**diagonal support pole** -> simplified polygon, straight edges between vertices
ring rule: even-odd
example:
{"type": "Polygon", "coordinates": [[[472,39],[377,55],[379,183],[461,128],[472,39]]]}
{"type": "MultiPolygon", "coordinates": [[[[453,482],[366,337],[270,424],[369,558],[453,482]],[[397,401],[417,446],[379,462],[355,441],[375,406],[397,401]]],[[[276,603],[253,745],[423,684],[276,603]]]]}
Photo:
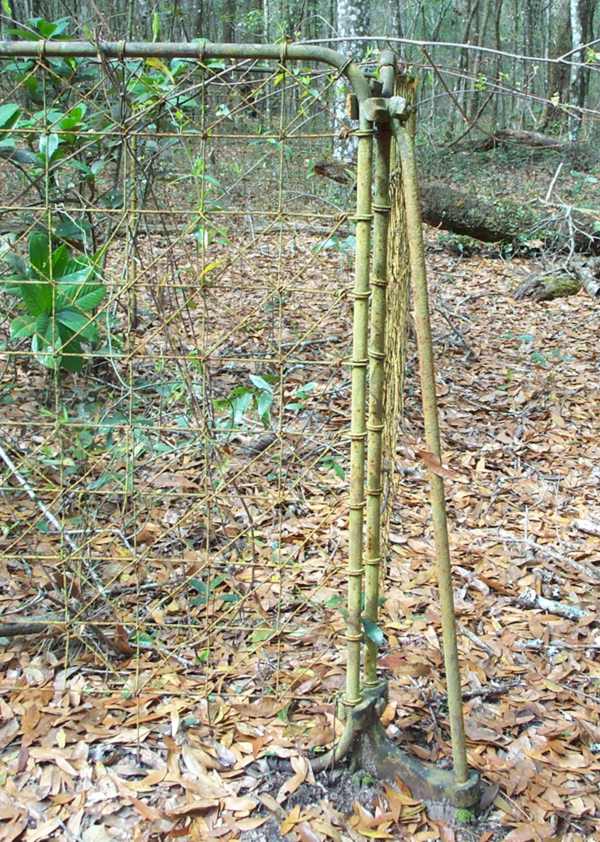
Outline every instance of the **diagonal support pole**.
{"type": "MultiPolygon", "coordinates": [[[[430,452],[441,462],[441,449],[427,283],[420,203],[412,121],[412,116],[407,120],[392,116],[391,124],[402,169],[402,178],[411,269],[411,276],[426,443],[430,452]]],[[[443,643],[455,779],[458,784],[465,784],[470,776],[467,764],[457,640],[444,488],[442,477],[430,470],[429,475],[432,516],[437,563],[437,574],[441,608],[443,643]]]]}

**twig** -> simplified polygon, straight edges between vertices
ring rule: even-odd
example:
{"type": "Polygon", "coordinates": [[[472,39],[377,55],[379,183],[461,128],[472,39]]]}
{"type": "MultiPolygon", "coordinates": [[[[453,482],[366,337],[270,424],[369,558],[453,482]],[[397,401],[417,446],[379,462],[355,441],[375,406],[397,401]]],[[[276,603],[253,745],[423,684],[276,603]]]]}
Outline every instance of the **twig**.
{"type": "MultiPolygon", "coordinates": [[[[426,48],[422,47],[421,49],[427,60],[430,64],[442,86],[457,109],[461,114],[465,123],[469,124],[469,120],[468,116],[462,107],[459,101],[446,83],[441,72],[433,60],[430,54],[426,48]]],[[[473,128],[469,125],[469,129],[473,128]]]]}
{"type": "MultiPolygon", "coordinates": [[[[37,496],[27,481],[22,475],[4,448],[0,444],[0,457],[12,474],[44,516],[48,522],[64,540],[74,554],[78,555],[86,573],[94,583],[108,604],[111,605],[103,583],[88,562],[82,557],[80,548],[70,535],[59,522],[55,516],[37,496]]],[[[13,629],[12,634],[7,630],[4,636],[14,636],[18,634],[33,634],[47,630],[48,623],[52,621],[47,619],[33,624],[6,624],[6,629],[13,629]]],[[[110,641],[100,628],[90,622],[89,627],[99,642],[110,645],[110,641]]],[[[76,613],[80,614],[82,609],[78,601],[71,596],[72,605],[76,613]]]]}
{"type": "Polygon", "coordinates": [[[477,356],[468,343],[460,330],[451,319],[446,309],[445,305],[437,304],[436,309],[448,325],[452,333],[466,351],[468,359],[477,359],[477,356]]]}
{"type": "Polygon", "coordinates": [[[584,533],[594,536],[600,537],[600,523],[594,521],[583,519],[579,519],[574,522],[575,528],[584,533]]]}
{"type": "Polygon", "coordinates": [[[458,144],[466,135],[470,133],[472,129],[476,127],[477,123],[483,112],[494,95],[495,92],[492,90],[479,109],[473,119],[464,131],[457,137],[447,144],[445,148],[448,149],[458,144]]]}
{"type": "Polygon", "coordinates": [[[40,510],[48,522],[52,525],[59,535],[63,537],[65,541],[74,552],[78,552],[78,548],[76,544],[60,524],[54,515],[37,496],[25,478],[21,475],[8,454],[0,444],[0,457],[9,469],[15,478],[24,489],[27,494],[40,510]]]}
{"type": "Polygon", "coordinates": [[[525,539],[516,537],[500,529],[499,534],[502,539],[514,543],[519,543],[524,544],[531,549],[556,561],[562,564],[570,567],[578,573],[596,581],[600,579],[600,572],[567,557],[558,552],[552,548],[544,545],[540,545],[531,539],[527,538],[525,539]]]}
{"type": "Polygon", "coordinates": [[[449,41],[436,41],[403,37],[381,36],[345,36],[311,39],[303,39],[297,43],[304,44],[325,44],[329,45],[342,42],[362,43],[379,42],[384,41],[390,44],[405,44],[418,47],[430,47],[434,48],[467,50],[512,59],[519,61],[551,65],[572,65],[576,67],[581,67],[582,63],[578,61],[568,61],[569,57],[575,52],[579,52],[600,42],[600,37],[556,57],[532,55],[501,50],[482,45],[449,41]]]}
{"type": "Polygon", "coordinates": [[[18,470],[4,448],[0,444],[0,457],[7,466],[15,478],[24,489],[30,498],[40,510],[48,522],[64,540],[74,554],[78,554],[87,575],[92,579],[102,595],[109,601],[107,593],[102,582],[95,571],[81,555],[81,549],[71,536],[59,522],[52,512],[47,507],[37,496],[27,481],[18,470]]]}
{"type": "Polygon", "coordinates": [[[17,622],[0,624],[0,637],[6,637],[6,638],[24,635],[33,635],[42,633],[49,634],[51,626],[64,627],[65,623],[64,617],[62,618],[49,616],[51,617],[43,617],[27,622],[17,622]]]}
{"type": "Polygon", "coordinates": [[[574,605],[570,605],[546,598],[537,594],[532,588],[527,588],[520,594],[518,602],[524,607],[529,608],[538,608],[547,612],[572,620],[578,620],[585,616],[584,610],[579,607],[574,605]]]}
{"type": "Polygon", "coordinates": [[[494,686],[485,686],[475,690],[463,692],[463,700],[467,701],[475,698],[488,699],[494,698],[508,692],[520,684],[521,680],[517,678],[500,682],[494,686]]]}
{"type": "Polygon", "coordinates": [[[572,261],[572,268],[576,276],[586,291],[592,298],[596,299],[600,298],[600,282],[594,273],[597,271],[597,261],[588,262],[576,259],[572,261]]]}
{"type": "Polygon", "coordinates": [[[561,171],[565,161],[561,161],[558,166],[554,174],[547,191],[544,201],[546,203],[548,203],[559,175],[561,171]]]}
{"type": "Polygon", "coordinates": [[[497,653],[487,644],[482,639],[476,635],[469,629],[465,626],[459,626],[459,631],[477,647],[491,656],[496,656],[497,653]]]}
{"type": "MultiPolygon", "coordinates": [[[[521,679],[517,678],[515,679],[509,679],[503,682],[498,682],[497,684],[484,686],[476,689],[463,691],[462,697],[465,702],[476,698],[487,699],[492,699],[510,691],[521,684],[521,679]]],[[[434,693],[433,699],[437,704],[446,700],[446,693],[434,693]]]]}

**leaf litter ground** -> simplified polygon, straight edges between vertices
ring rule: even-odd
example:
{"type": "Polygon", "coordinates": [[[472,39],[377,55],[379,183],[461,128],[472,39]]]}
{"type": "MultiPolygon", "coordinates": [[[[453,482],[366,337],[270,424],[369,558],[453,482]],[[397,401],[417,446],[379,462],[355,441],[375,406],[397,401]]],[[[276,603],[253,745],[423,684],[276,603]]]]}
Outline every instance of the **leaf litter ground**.
{"type": "MultiPolygon", "coordinates": [[[[310,408],[302,407],[274,442],[257,423],[249,435],[229,438],[227,469],[239,489],[222,504],[219,543],[191,518],[199,472],[194,448],[159,449],[151,465],[140,460],[135,514],[125,516],[110,493],[120,474],[115,455],[107,452],[85,468],[107,491],[92,513],[112,560],[101,576],[121,623],[97,610],[85,616],[104,627],[108,648],[71,623],[66,643],[59,624],[49,635],[5,639],[2,651],[0,819],[3,839],[207,839],[289,839],[531,840],[592,838],[599,812],[598,652],[597,593],[600,530],[597,343],[599,310],[585,295],[541,305],[511,300],[517,266],[478,256],[456,260],[432,250],[430,264],[436,353],[448,496],[470,764],[488,781],[486,818],[471,828],[432,818],[402,790],[377,790],[369,779],[338,769],[313,779],[303,752],[332,741],[334,700],[343,685],[343,619],[339,610],[346,542],[345,488],[348,381],[349,303],[339,300],[319,333],[302,331],[312,298],[293,300],[278,345],[305,335],[303,370],[285,381],[289,394],[274,397],[273,413],[310,377],[317,384],[310,408]],[[266,574],[273,547],[247,537],[261,533],[261,503],[273,495],[273,450],[279,466],[293,463],[303,478],[266,508],[293,563],[266,574]],[[127,544],[107,528],[112,518],[137,535],[134,548],[148,547],[146,570],[132,569],[127,544]],[[142,603],[151,634],[132,643],[129,626],[133,613],[140,631],[142,603]],[[206,584],[207,555],[211,572],[226,576],[208,593],[192,580],[206,584]]],[[[395,466],[401,477],[401,493],[393,506],[383,622],[387,643],[380,662],[390,683],[390,700],[383,717],[388,733],[424,760],[447,765],[450,756],[426,478],[413,358],[408,367],[405,424],[395,466]]],[[[57,614],[48,565],[7,560],[3,552],[3,613],[57,614]]],[[[273,323],[273,309],[250,299],[240,302],[240,280],[230,276],[229,291],[219,292],[223,315],[210,329],[221,329],[234,312],[254,318],[246,337],[248,356],[258,356],[273,323]]],[[[348,285],[350,269],[342,257],[296,245],[289,258],[310,289],[348,285]]],[[[42,399],[47,385],[29,360],[3,373],[21,395],[5,412],[18,425],[42,399]]],[[[100,366],[88,382],[68,385],[66,398],[87,403],[95,379],[102,401],[118,404],[119,383],[100,366]]],[[[21,527],[36,517],[33,502],[5,494],[0,499],[4,521],[21,527]]],[[[183,411],[177,392],[154,391],[144,410],[156,420],[183,411]]],[[[171,338],[190,355],[199,314],[193,305],[171,338]]],[[[57,537],[40,529],[26,532],[29,553],[52,556],[57,537]]],[[[247,261],[266,274],[277,245],[266,236],[247,261]]],[[[222,361],[211,382],[224,394],[238,385],[241,374],[222,361]]],[[[18,447],[23,459],[44,444],[24,438],[18,447]]],[[[144,342],[153,343],[152,323],[142,311],[144,342]]],[[[166,430],[163,443],[188,435],[166,430]]],[[[159,380],[147,364],[147,383],[159,380]]],[[[146,247],[160,253],[160,239],[146,247]]]]}

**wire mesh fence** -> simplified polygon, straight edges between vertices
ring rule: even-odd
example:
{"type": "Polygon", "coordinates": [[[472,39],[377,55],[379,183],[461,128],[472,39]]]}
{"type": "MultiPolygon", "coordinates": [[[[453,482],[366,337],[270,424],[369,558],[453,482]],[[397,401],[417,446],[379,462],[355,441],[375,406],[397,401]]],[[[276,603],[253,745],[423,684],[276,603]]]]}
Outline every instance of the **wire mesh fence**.
{"type": "Polygon", "coordinates": [[[331,151],[337,70],[284,61],[106,57],[100,52],[95,57],[15,57],[2,60],[0,227],[2,231],[2,425],[0,495],[4,524],[1,542],[4,635],[11,635],[10,622],[20,619],[14,686],[22,684],[24,670],[33,662],[89,694],[123,694],[141,708],[159,692],[215,704],[268,700],[274,713],[296,705],[296,721],[315,723],[314,701],[332,700],[343,683],[344,667],[339,645],[342,628],[342,570],[347,554],[347,494],[351,316],[354,191],[312,177],[314,162],[331,151]],[[44,635],[23,642],[27,630],[44,635]]]}

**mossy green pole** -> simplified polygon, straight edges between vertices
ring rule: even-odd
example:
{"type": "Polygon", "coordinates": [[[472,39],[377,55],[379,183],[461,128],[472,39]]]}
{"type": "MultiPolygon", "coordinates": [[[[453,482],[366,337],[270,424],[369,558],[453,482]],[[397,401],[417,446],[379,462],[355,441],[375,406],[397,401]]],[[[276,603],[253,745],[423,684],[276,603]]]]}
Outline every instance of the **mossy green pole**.
{"type": "MultiPolygon", "coordinates": [[[[374,214],[373,233],[373,259],[370,283],[371,291],[371,304],[369,342],[369,397],[366,494],[367,498],[365,576],[365,618],[376,625],[378,616],[379,588],[381,560],[382,472],[382,455],[384,420],[385,350],[387,267],[387,250],[390,207],[389,189],[390,169],[390,130],[387,124],[379,123],[376,128],[374,157],[375,155],[374,199],[372,209],[374,214]]],[[[365,661],[365,687],[377,686],[377,643],[367,633],[365,661]]]]}
{"type": "Polygon", "coordinates": [[[356,213],[356,242],[353,323],[352,373],[351,438],[351,460],[349,530],[347,650],[346,689],[344,703],[347,707],[355,707],[360,701],[360,679],[362,635],[363,529],[365,502],[364,482],[365,476],[366,396],[369,288],[370,236],[372,218],[371,209],[372,157],[372,124],[363,116],[361,108],[358,136],[356,213]]]}
{"type": "MultiPolygon", "coordinates": [[[[406,215],[408,245],[411,265],[411,280],[417,341],[426,444],[430,452],[441,462],[441,448],[435,382],[435,378],[421,214],[416,161],[414,146],[414,128],[410,125],[412,118],[407,122],[392,118],[392,126],[402,167],[402,181],[406,215]]],[[[430,494],[437,564],[437,574],[440,599],[446,680],[455,778],[458,785],[467,782],[468,778],[456,627],[443,479],[430,470],[430,494]]]]}
{"type": "Polygon", "coordinates": [[[289,44],[285,42],[278,44],[213,43],[204,39],[191,42],[152,42],[104,41],[99,42],[46,40],[32,41],[0,41],[0,57],[83,57],[96,58],[100,56],[122,60],[128,58],[188,58],[202,61],[215,58],[238,59],[311,61],[324,63],[334,67],[347,78],[359,101],[363,101],[370,96],[368,83],[357,64],[332,49],[315,45],[289,44]]]}

